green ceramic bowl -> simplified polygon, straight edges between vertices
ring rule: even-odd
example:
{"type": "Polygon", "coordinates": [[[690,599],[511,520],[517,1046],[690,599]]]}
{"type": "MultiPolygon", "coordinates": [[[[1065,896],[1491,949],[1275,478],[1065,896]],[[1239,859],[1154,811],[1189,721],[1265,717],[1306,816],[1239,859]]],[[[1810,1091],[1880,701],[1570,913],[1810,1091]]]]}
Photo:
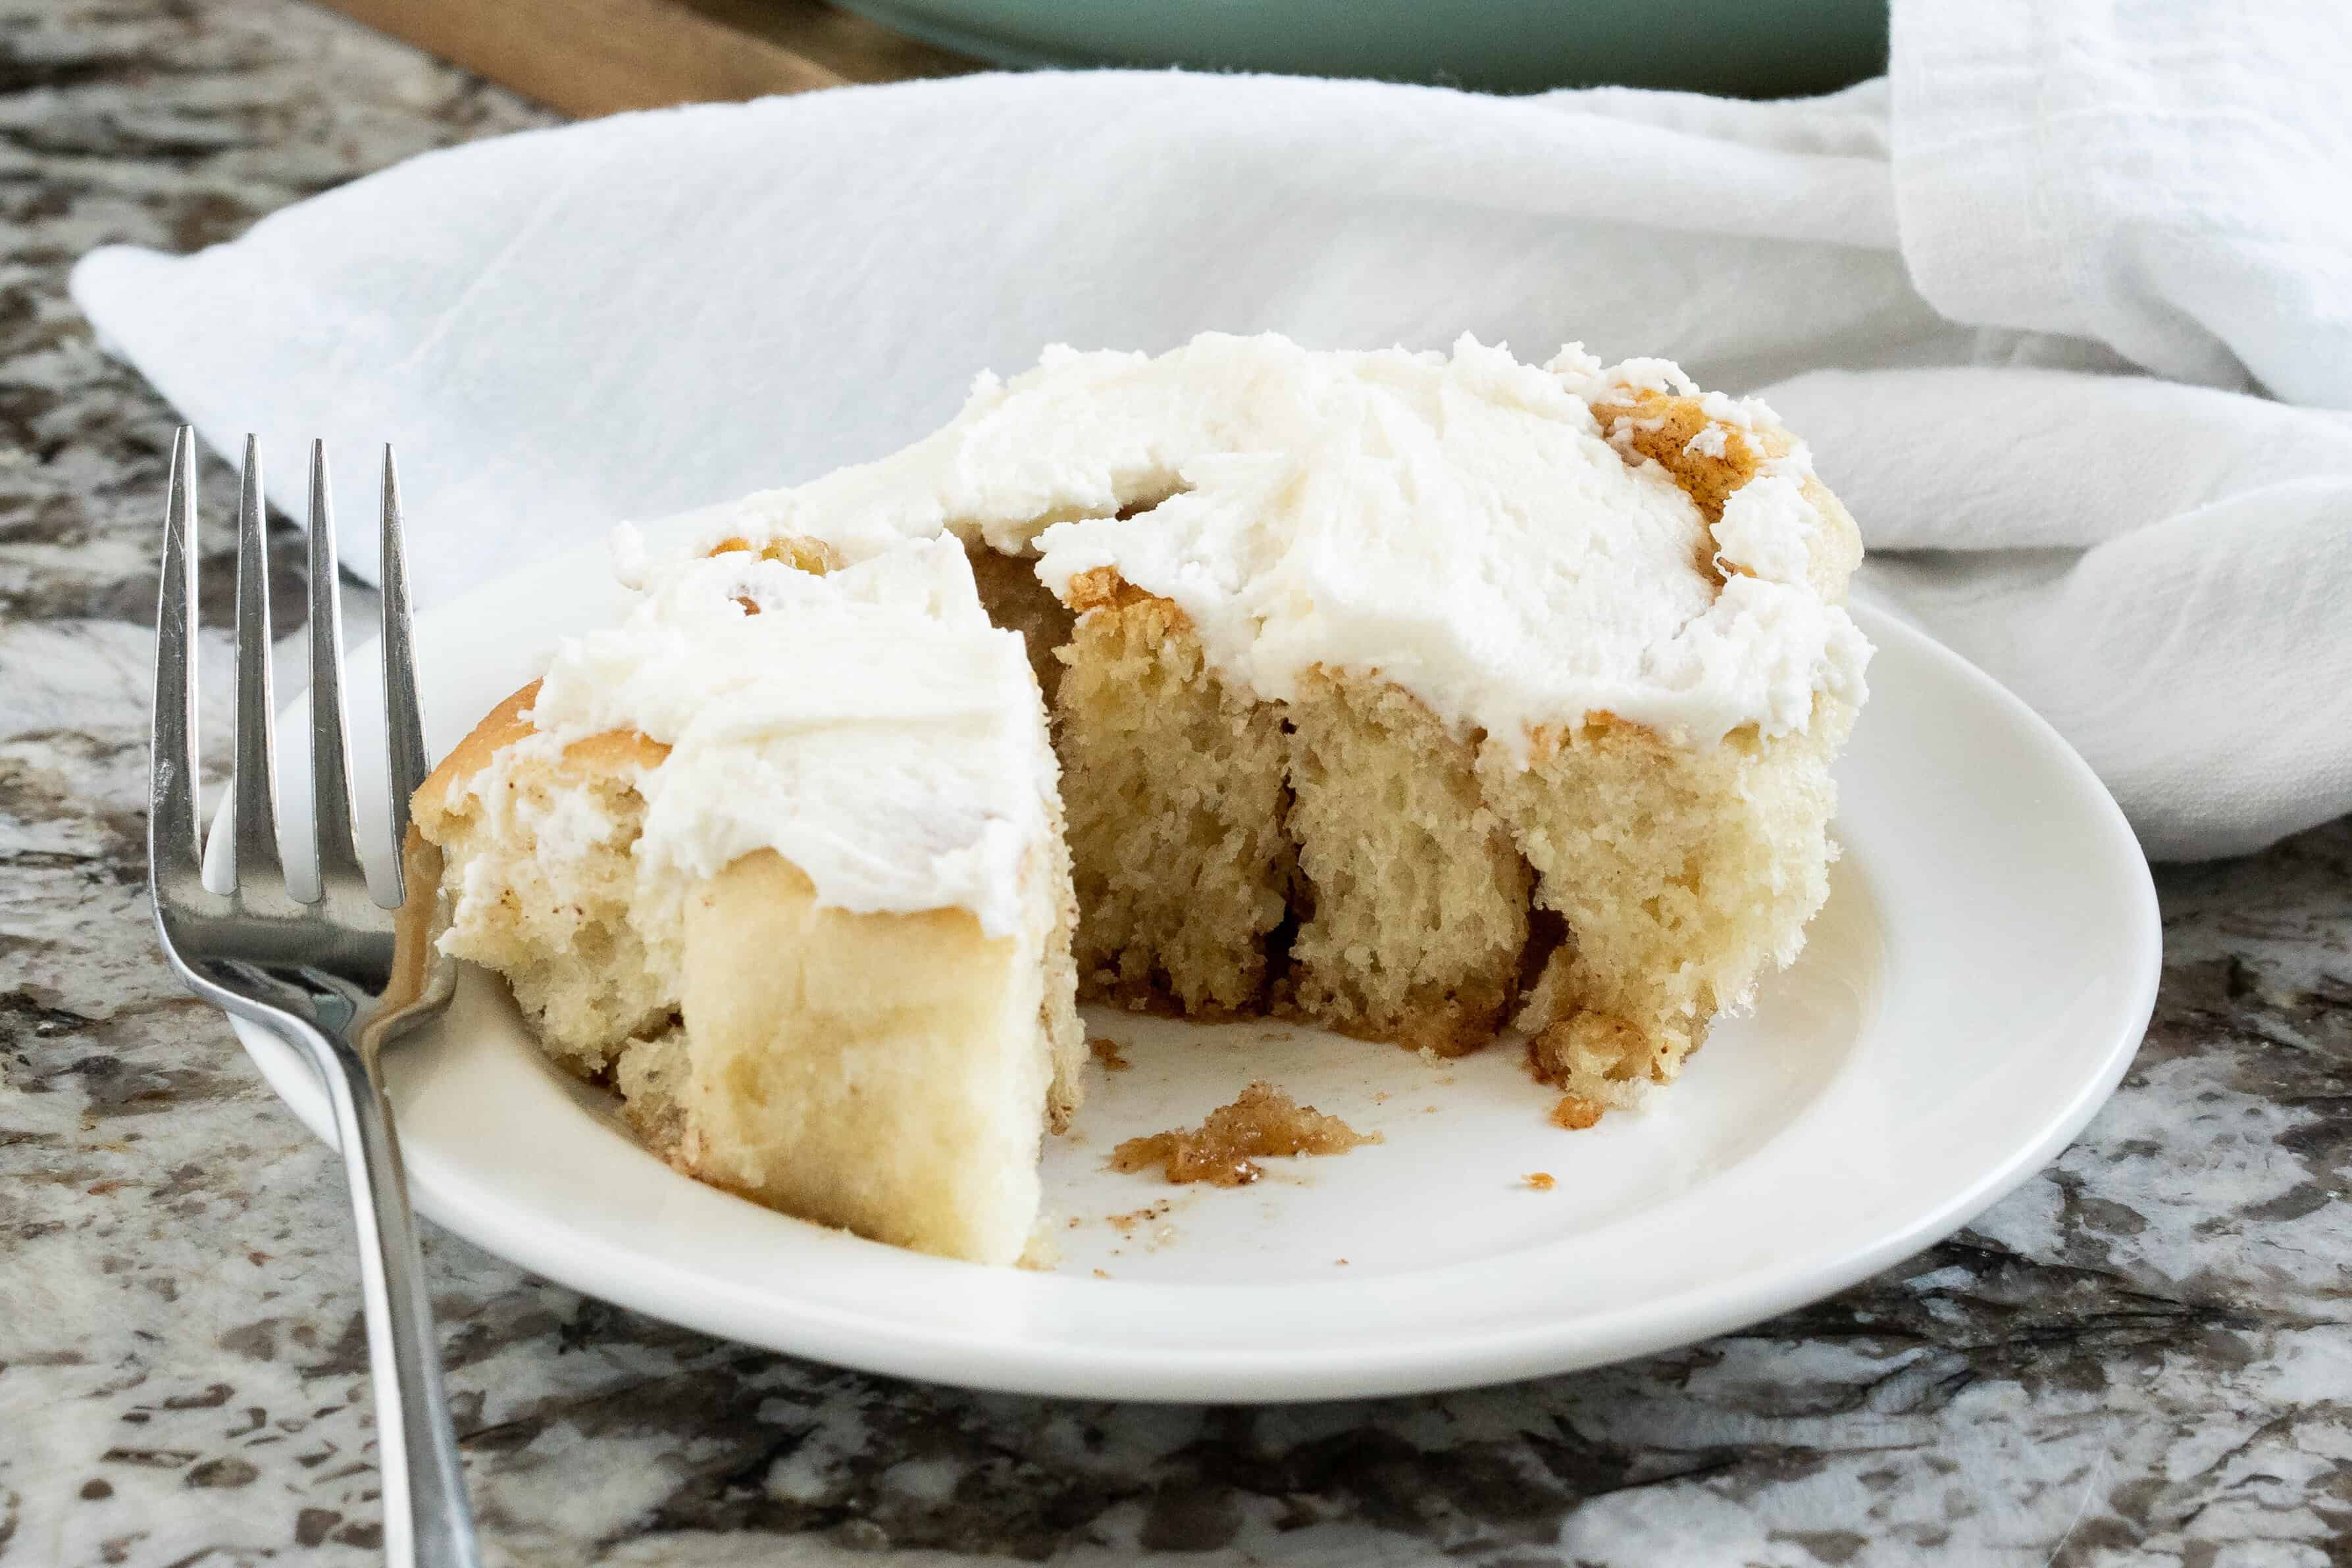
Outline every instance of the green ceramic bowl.
{"type": "Polygon", "coordinates": [[[1634,5],[1590,0],[840,0],[854,10],[916,37],[1008,66],[1165,65],[1427,82],[1502,92],[1530,92],[1557,87],[1620,84],[1749,97],[1788,96],[1829,91],[1885,70],[1887,34],[1886,0],[1793,0],[1742,5],[1734,0],[1686,0],[1680,5],[1634,5]]]}

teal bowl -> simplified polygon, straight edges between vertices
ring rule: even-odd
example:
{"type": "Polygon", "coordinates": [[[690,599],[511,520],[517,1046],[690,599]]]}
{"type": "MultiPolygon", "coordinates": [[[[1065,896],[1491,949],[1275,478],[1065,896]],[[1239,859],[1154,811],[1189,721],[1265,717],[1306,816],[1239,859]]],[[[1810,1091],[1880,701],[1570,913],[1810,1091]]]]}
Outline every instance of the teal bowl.
{"type": "Polygon", "coordinates": [[[1390,79],[1518,94],[1564,87],[1617,84],[1754,98],[1819,94],[1883,72],[1887,53],[1887,0],[1794,0],[1743,5],[1732,0],[1687,0],[1675,6],[1643,6],[1589,0],[840,0],[849,8],[918,38],[1010,67],[1160,66],[1390,79]]]}

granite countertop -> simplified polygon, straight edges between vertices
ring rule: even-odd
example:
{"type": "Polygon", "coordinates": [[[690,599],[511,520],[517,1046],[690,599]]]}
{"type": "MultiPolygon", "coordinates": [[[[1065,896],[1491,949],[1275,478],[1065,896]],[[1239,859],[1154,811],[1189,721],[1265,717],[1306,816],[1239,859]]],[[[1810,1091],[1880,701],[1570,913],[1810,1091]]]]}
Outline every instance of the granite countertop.
{"type": "MultiPolygon", "coordinates": [[[[2155,1024],[2124,1087],[2073,1149],[1962,1234],[1831,1301],[1678,1353],[1544,1382],[1439,1396],[1265,1409],[1156,1407],[973,1395],[843,1372],[717,1341],[576,1296],[438,1233],[426,1239],[471,1485],[494,1563],[822,1563],[887,1551],[931,1563],[981,1555],[1119,1562],[1159,1552],[1205,1563],[1463,1564],[2344,1563],[2352,1526],[2352,824],[2336,822],[2252,860],[2161,873],[2168,955],[2155,1024]]],[[[286,0],[0,0],[0,1568],[373,1561],[379,1537],[358,1297],[339,1172],[258,1080],[219,1018],[180,993],[155,954],[142,889],[143,746],[158,514],[172,415],[131,373],[104,359],[62,293],[69,261],[109,239],[189,248],[233,235],[268,210],[425,147],[542,122],[545,114],[340,19],[286,0]]],[[[207,656],[226,659],[226,571],[214,571],[207,656]]],[[[214,469],[206,505],[227,515],[228,476],[214,469]]]]}

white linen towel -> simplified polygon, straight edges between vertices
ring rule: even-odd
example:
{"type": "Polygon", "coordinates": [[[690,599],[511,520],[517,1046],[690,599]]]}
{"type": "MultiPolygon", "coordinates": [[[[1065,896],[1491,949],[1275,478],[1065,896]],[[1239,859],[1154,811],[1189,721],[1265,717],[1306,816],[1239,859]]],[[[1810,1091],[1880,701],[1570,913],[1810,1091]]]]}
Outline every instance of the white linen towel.
{"type": "Polygon", "coordinates": [[[303,204],[192,258],[110,247],[84,259],[72,287],[89,319],[222,451],[267,432],[279,504],[297,505],[299,441],[321,434],[341,451],[352,515],[373,507],[361,453],[387,439],[402,447],[422,601],[605,528],[881,455],[947,418],[976,371],[1024,369],[1049,341],[1162,350],[1202,329],[1278,329],[1316,346],[1443,346],[1464,329],[1538,358],[1573,338],[1603,355],[1670,354],[1706,383],[1762,392],[1805,436],[1874,551],[1862,587],[1943,638],[2039,707],[2102,774],[2156,858],[2231,854],[2352,809],[2352,207],[2327,195],[2352,161],[2339,83],[2352,78],[2352,25],[2320,0],[2242,15],[2138,0],[2086,5],[1897,3],[1891,78],[1820,100],[1761,105],[1612,89],[1513,100],[1377,84],[1152,73],[994,76],[629,116],[436,152],[303,204]]]}

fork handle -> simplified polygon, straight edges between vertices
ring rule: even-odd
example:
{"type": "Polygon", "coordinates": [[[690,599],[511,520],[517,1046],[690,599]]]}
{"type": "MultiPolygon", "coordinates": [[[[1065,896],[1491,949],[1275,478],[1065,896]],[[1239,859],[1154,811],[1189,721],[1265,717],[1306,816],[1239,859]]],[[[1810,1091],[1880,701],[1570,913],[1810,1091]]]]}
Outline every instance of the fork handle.
{"type": "Polygon", "coordinates": [[[435,1324],[394,1123],[378,1083],[356,1049],[316,1035],[310,1042],[329,1092],[349,1184],[357,1233],[379,1452],[385,1560],[390,1568],[478,1568],[479,1559],[453,1427],[443,1386],[435,1324]]]}

